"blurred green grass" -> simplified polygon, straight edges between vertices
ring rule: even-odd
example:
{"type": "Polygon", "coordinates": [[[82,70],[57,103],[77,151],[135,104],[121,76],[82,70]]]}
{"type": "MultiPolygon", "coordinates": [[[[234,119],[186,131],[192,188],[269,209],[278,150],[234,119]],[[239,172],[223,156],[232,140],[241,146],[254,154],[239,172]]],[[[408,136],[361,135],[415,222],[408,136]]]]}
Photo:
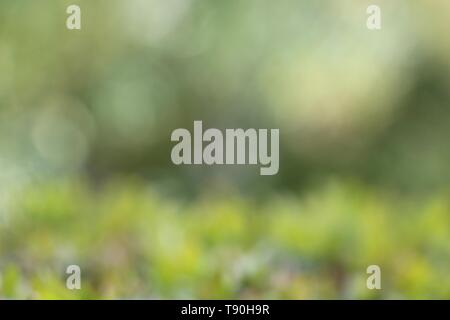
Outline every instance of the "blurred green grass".
{"type": "Polygon", "coordinates": [[[444,194],[426,199],[406,199],[370,189],[354,182],[332,181],[302,196],[274,196],[261,201],[252,201],[231,192],[204,196],[186,202],[167,198],[137,179],[122,179],[94,188],[82,180],[48,182],[24,191],[13,205],[12,213],[0,227],[1,284],[0,296],[4,298],[76,299],[83,298],[222,298],[236,299],[249,298],[285,299],[322,298],[439,298],[450,298],[450,276],[448,268],[450,256],[450,202],[444,194]],[[82,268],[82,290],[69,291],[65,286],[65,267],[75,263],[82,268]],[[380,265],[382,272],[382,290],[367,290],[365,269],[372,264],[380,265]]]}

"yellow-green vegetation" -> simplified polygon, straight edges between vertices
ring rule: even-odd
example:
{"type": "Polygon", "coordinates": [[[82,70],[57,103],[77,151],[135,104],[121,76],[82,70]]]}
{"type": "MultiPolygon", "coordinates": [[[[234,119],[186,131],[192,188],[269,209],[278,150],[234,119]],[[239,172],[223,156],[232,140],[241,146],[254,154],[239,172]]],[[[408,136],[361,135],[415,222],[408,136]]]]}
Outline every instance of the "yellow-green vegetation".
{"type": "Polygon", "coordinates": [[[142,182],[122,179],[94,189],[81,181],[50,182],[25,190],[12,204],[12,212],[0,226],[1,285],[0,296],[4,298],[236,298],[450,298],[450,273],[448,269],[450,254],[450,201],[443,195],[425,199],[408,199],[387,195],[355,183],[335,181],[301,196],[274,196],[260,202],[228,193],[224,196],[204,195],[196,200],[180,201],[162,196],[142,182]],[[65,285],[65,267],[75,263],[82,268],[82,290],[69,291],[65,285]],[[367,290],[366,285],[366,267],[372,264],[380,265],[382,272],[382,290],[367,290]]]}
{"type": "Polygon", "coordinates": [[[374,0],[222,0],[84,0],[70,1],[0,0],[0,298],[402,298],[450,298],[450,36],[450,1],[380,1],[382,29],[373,31],[366,28],[367,10],[374,0]],[[171,132],[201,120],[205,128],[230,129],[279,129],[279,170],[275,176],[260,176],[257,167],[230,165],[175,165],[171,160],[171,132]],[[366,289],[366,268],[372,264],[381,267],[381,290],[366,289]],[[81,30],[66,29],[67,7],[75,3],[81,7],[81,30]],[[68,265],[81,266],[81,290],[66,289],[68,265]]]}

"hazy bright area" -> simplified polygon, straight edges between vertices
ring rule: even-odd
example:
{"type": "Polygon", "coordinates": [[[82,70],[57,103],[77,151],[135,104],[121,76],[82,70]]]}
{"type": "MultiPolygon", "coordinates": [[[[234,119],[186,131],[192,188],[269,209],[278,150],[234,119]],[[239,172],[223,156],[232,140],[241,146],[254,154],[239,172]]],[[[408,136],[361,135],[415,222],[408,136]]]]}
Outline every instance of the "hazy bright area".
{"type": "Polygon", "coordinates": [[[450,0],[284,0],[280,1],[258,0],[99,0],[61,1],[1,0],[0,5],[0,298],[72,299],[87,298],[267,298],[271,299],[368,298],[450,298],[450,0]],[[192,129],[194,120],[201,120],[207,128],[280,128],[280,172],[274,176],[259,176],[259,166],[175,166],[170,159],[172,131],[177,128],[192,129]],[[366,27],[366,6],[375,3],[382,7],[382,30],[370,32],[366,27]],[[82,31],[66,30],[66,7],[77,3],[82,9],[82,31]],[[82,290],[66,289],[66,266],[78,264],[82,271],[82,290]],[[366,289],[367,266],[376,264],[382,269],[382,290],[366,289]]]}

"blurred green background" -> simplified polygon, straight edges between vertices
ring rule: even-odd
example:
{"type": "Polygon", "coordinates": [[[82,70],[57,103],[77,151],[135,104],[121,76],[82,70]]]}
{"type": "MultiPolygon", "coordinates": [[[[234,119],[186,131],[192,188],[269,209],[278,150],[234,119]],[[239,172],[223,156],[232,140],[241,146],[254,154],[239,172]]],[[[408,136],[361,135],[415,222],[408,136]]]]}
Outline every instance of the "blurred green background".
{"type": "Polygon", "coordinates": [[[445,0],[395,1],[316,0],[229,0],[225,1],[171,0],[21,1],[1,0],[0,5],[0,298],[68,299],[137,298],[330,299],[450,298],[450,37],[450,2],[445,0]],[[280,128],[280,170],[277,176],[260,176],[256,166],[174,166],[170,159],[170,133],[178,127],[191,129],[194,120],[202,120],[205,128],[280,128]],[[82,290],[69,291],[65,286],[67,265],[78,264],[82,271],[82,290]],[[78,3],[82,12],[82,31],[66,30],[66,7],[78,3]],[[368,31],[366,9],[371,3],[382,6],[382,30],[368,31]],[[366,267],[373,264],[381,266],[382,290],[366,289],[366,267]]]}

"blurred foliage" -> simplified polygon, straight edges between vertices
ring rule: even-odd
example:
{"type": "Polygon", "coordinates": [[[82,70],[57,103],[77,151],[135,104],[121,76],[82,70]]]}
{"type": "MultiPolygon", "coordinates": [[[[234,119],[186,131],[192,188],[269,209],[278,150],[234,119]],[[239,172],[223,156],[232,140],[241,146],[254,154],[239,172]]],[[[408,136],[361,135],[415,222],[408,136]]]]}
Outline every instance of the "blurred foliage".
{"type": "Polygon", "coordinates": [[[367,0],[238,0],[216,1],[190,0],[95,0],[59,1],[1,0],[0,13],[0,298],[450,298],[449,198],[450,180],[450,89],[450,1],[381,0],[383,29],[372,33],[365,28],[367,0]],[[170,133],[178,127],[192,128],[193,120],[202,120],[206,128],[280,128],[280,173],[274,177],[260,177],[255,167],[174,166],[170,161],[170,133]],[[83,272],[83,290],[74,292],[65,289],[65,266],[79,263],[83,272]],[[383,290],[374,292],[365,289],[366,267],[371,264],[381,265],[383,290]],[[67,5],[77,3],[82,8],[82,31],[69,31],[65,27],[67,5]]]}
{"type": "Polygon", "coordinates": [[[8,298],[203,298],[288,298],[450,298],[450,275],[448,267],[450,262],[450,202],[445,195],[407,201],[371,190],[356,183],[331,181],[324,186],[300,197],[278,196],[262,202],[252,201],[228,191],[224,196],[206,194],[196,202],[184,202],[163,197],[137,179],[121,179],[96,189],[89,189],[84,182],[62,181],[44,184],[24,191],[5,224],[1,227],[0,255],[2,259],[1,296],[8,298]],[[82,269],[82,291],[65,289],[66,266],[77,263],[82,269]],[[366,267],[377,263],[382,269],[382,290],[366,290],[366,267]]]}

